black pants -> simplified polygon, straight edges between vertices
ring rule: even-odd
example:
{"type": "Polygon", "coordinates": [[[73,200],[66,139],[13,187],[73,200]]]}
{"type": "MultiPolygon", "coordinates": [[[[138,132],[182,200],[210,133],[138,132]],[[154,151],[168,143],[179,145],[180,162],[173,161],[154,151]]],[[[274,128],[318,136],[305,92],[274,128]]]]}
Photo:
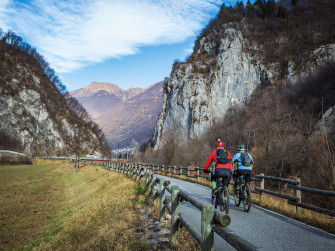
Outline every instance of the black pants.
{"type": "Polygon", "coordinates": [[[244,170],[238,169],[238,170],[234,172],[233,177],[234,182],[237,183],[237,178],[243,175],[244,173],[245,175],[245,183],[250,183],[251,179],[251,176],[252,170],[244,170]]]}
{"type": "Polygon", "coordinates": [[[215,171],[214,175],[211,175],[211,182],[216,181],[217,181],[218,178],[223,177],[223,186],[224,186],[228,187],[231,177],[231,170],[226,168],[216,168],[215,171]]]}

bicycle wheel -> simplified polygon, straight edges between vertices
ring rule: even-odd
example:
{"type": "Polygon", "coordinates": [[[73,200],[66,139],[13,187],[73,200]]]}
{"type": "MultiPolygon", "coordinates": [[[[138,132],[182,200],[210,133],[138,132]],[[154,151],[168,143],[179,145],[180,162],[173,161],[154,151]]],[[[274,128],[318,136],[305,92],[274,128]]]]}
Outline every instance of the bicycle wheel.
{"type": "Polygon", "coordinates": [[[233,193],[234,197],[234,202],[236,206],[239,206],[240,204],[239,198],[239,194],[238,187],[236,186],[234,186],[234,192],[233,190],[234,195],[233,193]]]}
{"type": "Polygon", "coordinates": [[[216,197],[217,196],[213,197],[213,191],[212,189],[212,193],[211,202],[212,204],[215,208],[216,210],[217,206],[217,201],[216,197]]]}
{"type": "Polygon", "coordinates": [[[222,198],[223,191],[222,193],[222,189],[220,186],[218,193],[216,197],[217,205],[218,207],[219,205],[219,210],[223,212],[224,210],[222,198]]]}
{"type": "Polygon", "coordinates": [[[251,192],[249,184],[247,184],[245,185],[244,194],[243,207],[245,212],[249,212],[251,207],[251,192]]]}
{"type": "Polygon", "coordinates": [[[223,191],[220,193],[221,198],[221,202],[220,209],[222,212],[226,211],[227,216],[229,212],[229,192],[227,187],[225,187],[221,190],[223,191]]]}

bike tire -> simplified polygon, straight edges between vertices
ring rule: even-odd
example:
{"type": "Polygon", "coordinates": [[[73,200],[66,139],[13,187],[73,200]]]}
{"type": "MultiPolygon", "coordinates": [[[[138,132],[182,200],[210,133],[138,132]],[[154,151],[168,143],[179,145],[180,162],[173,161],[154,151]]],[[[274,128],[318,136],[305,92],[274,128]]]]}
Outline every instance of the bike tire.
{"type": "Polygon", "coordinates": [[[227,216],[229,212],[229,199],[230,201],[229,191],[227,187],[224,187],[224,197],[226,198],[225,203],[225,209],[227,216]]]}
{"type": "Polygon", "coordinates": [[[217,208],[217,201],[216,197],[213,197],[213,192],[212,190],[212,194],[211,201],[212,205],[216,208],[215,209],[217,208]]]}
{"type": "Polygon", "coordinates": [[[224,212],[224,206],[222,196],[223,196],[223,192],[221,186],[219,189],[219,192],[217,196],[217,201],[219,206],[219,210],[222,212],[224,212]]]}
{"type": "Polygon", "coordinates": [[[239,206],[240,205],[239,194],[238,189],[237,191],[237,186],[235,187],[234,185],[234,192],[233,190],[234,195],[233,193],[234,197],[234,202],[236,206],[239,206]]]}
{"type": "Polygon", "coordinates": [[[247,184],[245,185],[244,194],[243,207],[245,212],[249,212],[251,207],[251,192],[249,184],[247,184]]]}

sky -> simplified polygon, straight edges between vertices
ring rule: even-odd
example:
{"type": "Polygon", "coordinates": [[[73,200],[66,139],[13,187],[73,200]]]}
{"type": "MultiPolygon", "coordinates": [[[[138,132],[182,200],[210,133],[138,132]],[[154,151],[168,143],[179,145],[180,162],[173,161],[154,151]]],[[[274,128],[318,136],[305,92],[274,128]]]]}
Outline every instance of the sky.
{"type": "Polygon", "coordinates": [[[4,32],[11,30],[21,37],[41,54],[55,71],[69,91],[80,89],[95,81],[113,83],[125,90],[132,87],[139,87],[144,88],[163,80],[170,75],[173,62],[177,59],[183,61],[192,51],[196,39],[212,18],[216,16],[222,4],[235,5],[236,0],[0,0],[0,27],[4,32]]]}

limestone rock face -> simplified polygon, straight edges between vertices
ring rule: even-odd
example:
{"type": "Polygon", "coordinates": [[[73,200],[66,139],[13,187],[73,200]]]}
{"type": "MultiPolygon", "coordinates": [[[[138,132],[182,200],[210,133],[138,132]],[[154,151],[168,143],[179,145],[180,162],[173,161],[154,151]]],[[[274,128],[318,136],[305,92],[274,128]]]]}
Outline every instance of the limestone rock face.
{"type": "MultiPolygon", "coordinates": [[[[48,156],[52,155],[67,156],[73,154],[74,140],[75,133],[78,129],[77,125],[73,120],[73,113],[67,108],[65,100],[54,86],[50,82],[49,90],[44,90],[49,83],[43,82],[45,80],[28,69],[23,67],[18,66],[11,73],[13,77],[10,82],[3,82],[0,86],[0,128],[9,134],[14,135],[21,141],[26,153],[38,156],[48,156]],[[52,103],[55,101],[46,99],[45,91],[52,91],[54,96],[59,96],[60,103],[52,103]]],[[[83,152],[100,155],[100,146],[98,136],[91,131],[85,129],[83,134],[85,134],[81,143],[83,152]]]]}
{"type": "Polygon", "coordinates": [[[335,106],[332,106],[324,113],[322,119],[317,123],[315,134],[322,135],[331,135],[333,138],[335,135],[335,106]]]}
{"type": "MultiPolygon", "coordinates": [[[[208,36],[203,36],[196,42],[193,53],[186,63],[175,62],[170,77],[165,79],[163,85],[163,109],[159,117],[155,131],[154,140],[156,149],[160,147],[171,130],[178,130],[182,138],[193,138],[204,134],[213,123],[222,120],[230,107],[242,105],[249,100],[256,88],[273,84],[282,78],[281,58],[275,62],[267,61],[262,51],[264,46],[248,39],[245,35],[253,31],[249,27],[241,23],[229,23],[223,24],[220,31],[211,31],[208,36]]],[[[309,57],[303,59],[306,71],[315,69],[324,62],[335,59],[335,46],[331,44],[310,52],[309,57]]],[[[294,79],[306,72],[297,71],[294,62],[289,60],[287,64],[286,79],[294,79]]]]}

